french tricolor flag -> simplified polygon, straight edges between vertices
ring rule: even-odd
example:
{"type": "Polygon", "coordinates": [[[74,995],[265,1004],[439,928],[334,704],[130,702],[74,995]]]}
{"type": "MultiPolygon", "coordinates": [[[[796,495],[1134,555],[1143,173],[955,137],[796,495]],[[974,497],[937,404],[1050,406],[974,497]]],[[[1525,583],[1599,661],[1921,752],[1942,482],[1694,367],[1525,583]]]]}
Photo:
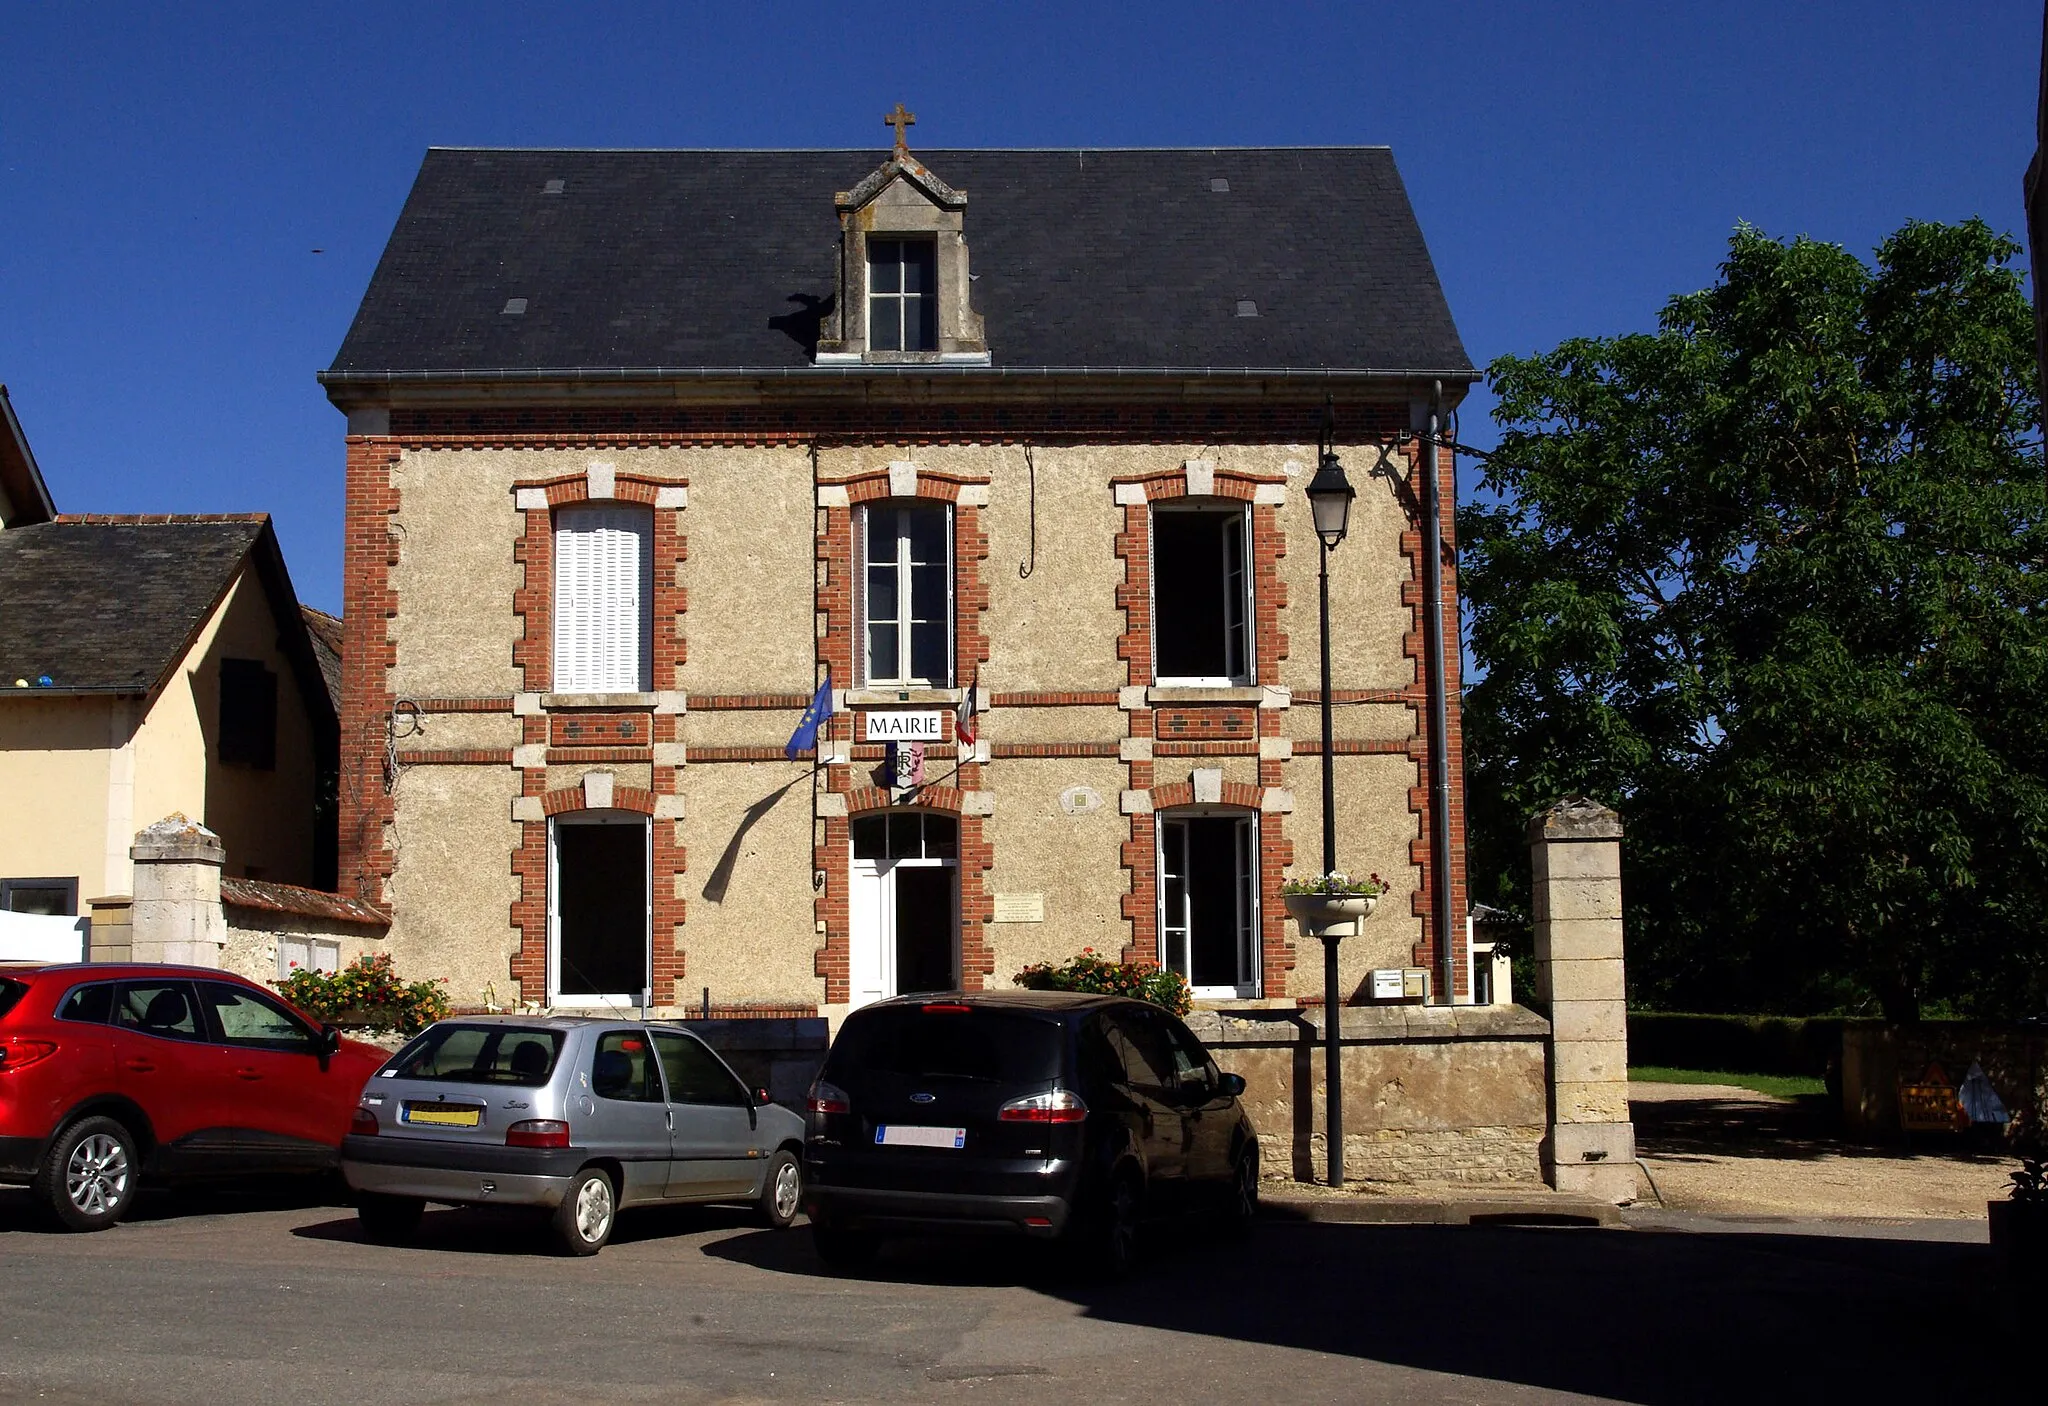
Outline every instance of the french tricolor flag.
{"type": "Polygon", "coordinates": [[[955,724],[956,739],[963,746],[972,746],[977,739],[978,681],[969,685],[956,709],[955,724]]]}

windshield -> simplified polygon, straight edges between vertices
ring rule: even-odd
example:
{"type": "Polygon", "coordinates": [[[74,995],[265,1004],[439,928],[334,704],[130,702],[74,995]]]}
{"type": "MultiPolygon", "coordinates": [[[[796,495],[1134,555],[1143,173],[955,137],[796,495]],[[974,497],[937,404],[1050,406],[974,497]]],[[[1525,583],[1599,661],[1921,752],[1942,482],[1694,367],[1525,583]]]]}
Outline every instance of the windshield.
{"type": "Polygon", "coordinates": [[[562,1031],[524,1027],[442,1023],[430,1028],[401,1050],[384,1068],[393,1077],[427,1081],[538,1087],[547,1084],[564,1040],[562,1031]]]}
{"type": "Polygon", "coordinates": [[[892,1007],[854,1015],[847,1020],[829,1056],[824,1077],[840,1083],[866,1072],[882,1072],[918,1078],[949,1078],[1009,1084],[1046,1083],[1059,1076],[1063,1027],[1056,1022],[1024,1014],[980,1008],[928,1012],[916,1007],[892,1007]]]}
{"type": "Polygon", "coordinates": [[[28,988],[25,983],[6,978],[0,978],[0,1017],[4,1017],[26,992],[28,988]]]}

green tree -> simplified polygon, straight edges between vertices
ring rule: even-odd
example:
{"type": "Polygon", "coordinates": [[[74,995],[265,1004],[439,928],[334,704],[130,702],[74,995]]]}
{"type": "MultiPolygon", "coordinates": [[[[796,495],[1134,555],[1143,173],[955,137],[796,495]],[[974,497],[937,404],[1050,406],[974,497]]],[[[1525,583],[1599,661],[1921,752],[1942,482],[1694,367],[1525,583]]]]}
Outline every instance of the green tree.
{"type": "Polygon", "coordinates": [[[1477,501],[1460,513],[1461,578],[1481,680],[1466,693],[1465,712],[1474,895],[1515,904],[1526,892],[1525,818],[1562,794],[1592,794],[1623,812],[1633,999],[1693,1009],[2041,1012],[2048,995],[2048,629],[2043,614],[2048,523],[2030,307],[2011,263],[2019,246],[1977,222],[1909,224],[1882,243],[1873,267],[1835,245],[1737,228],[1716,286],[1669,302],[1654,334],[1568,341],[1546,355],[1499,358],[1488,371],[1504,433],[1477,501]]]}

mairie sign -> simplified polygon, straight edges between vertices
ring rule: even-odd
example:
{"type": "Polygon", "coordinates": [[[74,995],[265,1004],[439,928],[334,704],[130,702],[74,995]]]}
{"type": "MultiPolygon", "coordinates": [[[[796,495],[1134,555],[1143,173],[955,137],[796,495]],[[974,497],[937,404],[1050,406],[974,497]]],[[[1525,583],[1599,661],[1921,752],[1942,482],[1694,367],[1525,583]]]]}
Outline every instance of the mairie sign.
{"type": "Polygon", "coordinates": [[[870,711],[865,714],[865,741],[910,741],[937,742],[942,740],[942,713],[935,711],[926,712],[904,711],[870,711]]]}

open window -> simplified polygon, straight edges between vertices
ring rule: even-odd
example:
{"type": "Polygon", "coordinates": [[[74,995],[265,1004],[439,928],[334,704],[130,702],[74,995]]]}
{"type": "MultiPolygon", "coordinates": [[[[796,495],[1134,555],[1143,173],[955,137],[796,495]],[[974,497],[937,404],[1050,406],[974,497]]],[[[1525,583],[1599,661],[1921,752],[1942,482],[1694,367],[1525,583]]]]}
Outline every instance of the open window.
{"type": "Polygon", "coordinates": [[[561,693],[632,693],[652,690],[652,510],[624,502],[567,507],[557,512],[554,523],[554,691],[561,693]]]}
{"type": "Polygon", "coordinates": [[[1252,683],[1254,668],[1251,623],[1253,617],[1247,508],[1241,503],[1159,505],[1152,513],[1152,591],[1155,652],[1154,678],[1163,685],[1222,687],[1252,683]]]}
{"type": "Polygon", "coordinates": [[[1194,812],[1163,814],[1159,822],[1159,928],[1162,965],[1181,973],[1197,996],[1212,999],[1257,998],[1261,974],[1257,816],[1240,812],[1194,812]]]}
{"type": "Polygon", "coordinates": [[[870,684],[940,688],[952,686],[953,629],[950,507],[942,503],[913,499],[893,499],[865,505],[861,510],[859,531],[863,681],[870,684]]]}
{"type": "Polygon", "coordinates": [[[651,984],[651,836],[647,817],[631,811],[586,811],[557,816],[550,821],[550,906],[549,991],[552,1004],[622,1007],[645,1004],[651,984]]]}

